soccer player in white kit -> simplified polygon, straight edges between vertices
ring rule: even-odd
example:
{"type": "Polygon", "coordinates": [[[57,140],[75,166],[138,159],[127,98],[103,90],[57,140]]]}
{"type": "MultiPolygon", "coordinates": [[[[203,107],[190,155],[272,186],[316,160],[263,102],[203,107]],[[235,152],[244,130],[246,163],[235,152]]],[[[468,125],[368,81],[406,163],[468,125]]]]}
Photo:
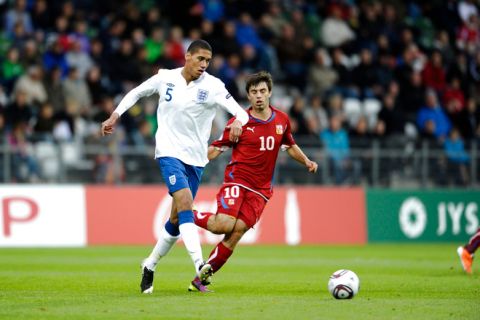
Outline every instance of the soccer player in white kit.
{"type": "Polygon", "coordinates": [[[156,140],[155,157],[173,200],[170,218],[166,223],[152,252],[142,263],[141,293],[153,293],[153,275],[158,261],[165,256],[181,235],[186,248],[192,259],[197,275],[206,280],[211,274],[211,266],[204,262],[199,238],[192,211],[193,200],[197,192],[203,170],[208,161],[207,154],[210,134],[217,107],[221,107],[237,118],[231,125],[230,138],[233,143],[237,141],[242,132],[242,126],[248,122],[248,115],[227,91],[223,82],[205,71],[210,63],[212,56],[211,46],[205,40],[195,40],[187,49],[184,67],[170,70],[162,69],[156,74],[135,88],[128,92],[108,119],[102,123],[101,131],[103,135],[112,133],[119,117],[142,97],[157,93],[160,97],[157,112],[158,128],[155,136],[156,140]]]}

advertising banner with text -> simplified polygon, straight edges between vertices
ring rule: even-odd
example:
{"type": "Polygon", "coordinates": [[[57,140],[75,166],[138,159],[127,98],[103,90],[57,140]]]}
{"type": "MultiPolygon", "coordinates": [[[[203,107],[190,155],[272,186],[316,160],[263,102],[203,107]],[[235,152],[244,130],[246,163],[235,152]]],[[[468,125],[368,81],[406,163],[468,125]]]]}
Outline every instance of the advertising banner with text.
{"type": "Polygon", "coordinates": [[[480,215],[478,211],[480,203],[480,192],[468,191],[449,191],[445,190],[417,191],[368,190],[366,194],[367,201],[368,237],[368,242],[390,242],[395,241],[416,242],[425,242],[440,241],[449,242],[453,241],[461,243],[465,242],[479,227],[480,215]]]}
{"type": "Polygon", "coordinates": [[[0,189],[0,247],[20,247],[71,246],[83,246],[87,245],[86,232],[86,215],[85,206],[86,200],[83,186],[56,186],[38,185],[34,186],[2,185],[0,189]]]}
{"type": "MultiPolygon", "coordinates": [[[[273,198],[268,203],[260,220],[242,239],[242,243],[247,244],[267,243],[272,244],[314,244],[323,243],[356,244],[366,242],[365,194],[361,188],[320,188],[295,186],[291,188],[285,187],[276,187],[273,198]]],[[[98,245],[119,244],[153,244],[170,213],[171,199],[165,187],[118,187],[86,186],[88,244],[98,245]]],[[[216,200],[217,187],[201,187],[195,199],[196,208],[200,211],[216,212],[216,200]]],[[[204,230],[199,231],[203,243],[216,243],[223,237],[212,234],[204,230]]]]}

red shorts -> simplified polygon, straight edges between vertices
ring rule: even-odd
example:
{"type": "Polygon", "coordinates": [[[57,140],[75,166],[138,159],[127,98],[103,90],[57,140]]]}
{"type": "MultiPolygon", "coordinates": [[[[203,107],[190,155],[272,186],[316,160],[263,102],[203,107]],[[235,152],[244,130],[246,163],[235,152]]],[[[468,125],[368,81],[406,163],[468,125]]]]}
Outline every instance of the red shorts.
{"type": "Polygon", "coordinates": [[[223,185],[217,194],[217,213],[227,214],[237,219],[241,219],[250,228],[252,228],[260,218],[265,206],[267,202],[262,196],[245,188],[235,185],[223,185]]]}

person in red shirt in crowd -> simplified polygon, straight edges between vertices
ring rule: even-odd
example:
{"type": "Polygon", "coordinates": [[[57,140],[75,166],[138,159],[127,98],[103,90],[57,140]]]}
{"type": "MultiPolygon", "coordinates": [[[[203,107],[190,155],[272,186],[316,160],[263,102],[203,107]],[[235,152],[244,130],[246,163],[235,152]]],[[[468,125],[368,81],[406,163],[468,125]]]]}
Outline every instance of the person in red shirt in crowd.
{"type": "Polygon", "coordinates": [[[422,77],[424,81],[425,86],[433,88],[439,94],[443,93],[443,92],[446,87],[446,72],[443,63],[443,59],[440,51],[436,50],[431,53],[430,58],[422,72],[422,77]]]}
{"type": "MultiPolygon", "coordinates": [[[[249,120],[243,128],[243,132],[238,143],[228,142],[229,126],[236,118],[231,118],[220,139],[215,141],[209,146],[208,155],[209,160],[215,159],[228,148],[232,148],[232,158],[225,170],[223,185],[217,194],[217,213],[203,212],[194,211],[195,224],[216,234],[225,234],[224,238],[211,252],[208,262],[212,267],[213,273],[217,272],[228,260],[238,242],[247,231],[254,226],[261,216],[265,206],[273,194],[272,181],[276,161],[280,148],[284,145],[289,156],[305,166],[309,172],[315,173],[318,167],[317,163],[309,159],[295,142],[291,132],[290,121],[287,114],[270,105],[273,83],[271,75],[267,72],[261,71],[248,77],[246,83],[246,90],[251,107],[247,111],[249,115],[249,120]]],[[[189,290],[194,291],[208,292],[208,279],[202,282],[197,276],[191,283],[189,290]]]]}

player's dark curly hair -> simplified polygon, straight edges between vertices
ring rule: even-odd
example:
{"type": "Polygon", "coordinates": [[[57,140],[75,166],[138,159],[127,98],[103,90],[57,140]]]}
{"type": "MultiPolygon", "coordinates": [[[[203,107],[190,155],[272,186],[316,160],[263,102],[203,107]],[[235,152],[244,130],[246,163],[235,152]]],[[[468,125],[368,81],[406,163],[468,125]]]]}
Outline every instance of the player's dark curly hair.
{"type": "Polygon", "coordinates": [[[260,72],[249,75],[246,80],[246,84],[245,88],[247,93],[249,92],[249,88],[253,86],[254,87],[258,85],[259,83],[264,82],[266,83],[269,90],[270,91],[271,91],[273,86],[273,82],[272,77],[270,73],[266,71],[260,71],[260,72]]]}
{"type": "Polygon", "coordinates": [[[208,42],[204,40],[200,39],[196,40],[194,40],[189,46],[187,50],[187,52],[191,53],[192,54],[196,53],[198,50],[203,49],[212,52],[212,48],[208,42]]]}

